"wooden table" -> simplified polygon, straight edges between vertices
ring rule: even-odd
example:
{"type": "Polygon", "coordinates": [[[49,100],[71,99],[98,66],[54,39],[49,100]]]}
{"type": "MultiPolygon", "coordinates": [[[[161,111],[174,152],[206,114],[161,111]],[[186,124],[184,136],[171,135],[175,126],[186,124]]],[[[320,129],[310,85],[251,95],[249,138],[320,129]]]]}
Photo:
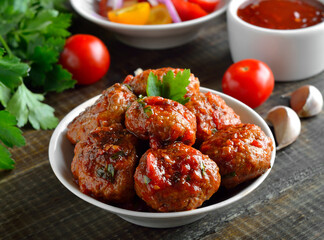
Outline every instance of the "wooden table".
{"type": "MultiPolygon", "coordinates": [[[[168,229],[152,229],[133,225],[106,211],[91,205],[78,198],[66,189],[57,179],[50,166],[48,156],[48,146],[52,131],[38,131],[24,127],[24,135],[27,141],[26,147],[12,149],[13,158],[17,161],[15,170],[0,173],[0,239],[169,239],[319,239],[324,237],[324,115],[323,110],[318,116],[302,120],[301,135],[294,144],[278,152],[273,169],[267,179],[256,190],[233,205],[210,214],[195,223],[180,227],[168,229]]],[[[168,66],[188,68],[200,79],[202,86],[221,91],[221,83],[222,75],[232,62],[229,51],[225,18],[224,14],[203,30],[197,39],[183,46],[166,50],[142,50],[129,47],[117,41],[112,34],[103,29],[76,16],[73,21],[72,33],[89,33],[99,36],[107,45],[111,54],[111,67],[106,76],[99,82],[93,85],[80,87],[57,94],[47,95],[47,103],[55,108],[57,117],[61,119],[76,106],[88,99],[99,94],[106,88],[116,82],[121,82],[125,76],[139,67],[144,69],[168,66]]],[[[315,85],[324,94],[324,72],[318,75],[302,81],[286,83],[276,82],[275,88],[269,100],[255,110],[262,116],[272,107],[281,104],[288,105],[288,100],[280,97],[284,93],[291,91],[302,85],[309,84],[315,85]]]]}

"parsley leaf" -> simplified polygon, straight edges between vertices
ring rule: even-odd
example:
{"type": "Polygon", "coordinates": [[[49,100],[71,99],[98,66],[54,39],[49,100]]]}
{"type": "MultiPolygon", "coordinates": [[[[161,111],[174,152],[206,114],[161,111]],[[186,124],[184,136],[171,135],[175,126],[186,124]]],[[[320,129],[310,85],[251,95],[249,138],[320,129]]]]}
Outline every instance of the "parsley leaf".
{"type": "Polygon", "coordinates": [[[11,157],[11,155],[9,151],[4,146],[0,144],[0,169],[13,169],[14,167],[15,162],[14,161],[11,157]]]}
{"type": "MultiPolygon", "coordinates": [[[[19,58],[12,56],[13,57],[8,56],[4,56],[0,55],[0,82],[1,82],[6,86],[11,89],[13,89],[18,86],[22,83],[22,77],[27,75],[29,68],[28,64],[22,63],[21,63],[19,58]]],[[[1,43],[1,38],[0,41],[1,43]]]]}
{"type": "Polygon", "coordinates": [[[0,10],[1,14],[0,23],[1,28],[0,29],[0,35],[4,35],[11,31],[12,29],[16,27],[16,26],[24,16],[28,8],[28,1],[14,0],[2,0],[0,6],[0,10]]]}
{"type": "MultiPolygon", "coordinates": [[[[15,126],[17,122],[15,116],[11,115],[9,112],[5,111],[1,110],[3,111],[0,111],[0,139],[6,146],[10,147],[17,146],[21,146],[25,145],[25,140],[20,129],[16,127],[15,126]]],[[[12,158],[11,160],[11,155],[9,151],[2,145],[0,143],[0,169],[10,169],[14,168],[15,163],[12,158]]]]}
{"type": "Polygon", "coordinates": [[[149,75],[147,82],[147,87],[146,91],[148,96],[159,96],[173,100],[178,102],[184,104],[189,101],[189,98],[185,98],[184,96],[187,92],[186,88],[190,82],[189,78],[190,76],[190,70],[186,68],[183,72],[179,71],[174,77],[174,73],[171,70],[166,73],[163,77],[162,81],[159,80],[158,77],[151,72],[149,75]]]}
{"type": "Polygon", "coordinates": [[[0,83],[0,102],[5,108],[7,105],[8,100],[9,102],[10,96],[10,89],[5,86],[1,81],[0,83]]]}
{"type": "Polygon", "coordinates": [[[72,76],[67,70],[63,69],[61,65],[56,64],[59,54],[62,50],[65,42],[64,39],[58,38],[50,38],[44,42],[42,46],[36,46],[33,53],[31,54],[30,58],[33,62],[31,66],[31,70],[28,78],[26,78],[26,81],[35,87],[43,87],[43,90],[47,92],[52,91],[61,92],[66,89],[73,88],[77,81],[72,80],[72,76]]]}
{"type": "Polygon", "coordinates": [[[47,73],[44,85],[44,90],[48,92],[48,91],[52,91],[61,92],[67,89],[73,88],[76,83],[76,81],[75,80],[71,80],[72,78],[72,74],[65,69],[60,65],[56,63],[51,71],[47,73]]]}
{"type": "Polygon", "coordinates": [[[54,109],[48,105],[40,102],[44,100],[44,96],[41,94],[35,94],[28,90],[24,84],[21,84],[17,90],[8,103],[6,110],[13,114],[17,119],[19,127],[24,126],[28,119],[34,129],[51,129],[55,127],[58,123],[58,119],[54,115],[54,109]]]}
{"type": "MultiPolygon", "coordinates": [[[[27,66],[30,65],[30,71],[24,82],[27,87],[32,87],[44,92],[53,91],[60,92],[68,88],[74,87],[76,81],[72,80],[72,75],[66,73],[68,72],[56,66],[59,58],[59,55],[63,48],[65,43],[65,38],[71,34],[67,30],[71,23],[71,15],[57,11],[54,6],[62,4],[63,0],[28,0],[24,1],[12,0],[3,0],[3,4],[0,8],[0,16],[4,15],[3,21],[12,26],[9,30],[5,30],[1,43],[9,55],[13,55],[16,59],[20,58],[22,62],[28,63],[27,66]],[[56,80],[52,74],[57,68],[60,72],[54,76],[60,77],[56,80]],[[19,21],[13,20],[11,14],[18,17],[19,21]],[[49,77],[52,83],[53,79],[55,83],[48,86],[49,77]],[[23,13],[23,17],[19,16],[23,13]],[[63,86],[59,85],[63,82],[63,86]]],[[[20,82],[16,82],[13,88],[18,86],[20,82]]],[[[12,82],[9,78],[6,82],[12,82]]]]}
{"type": "Polygon", "coordinates": [[[25,145],[25,140],[20,129],[14,126],[18,123],[17,122],[15,116],[12,115],[8,112],[4,110],[0,111],[0,139],[3,143],[9,147],[17,146],[21,146],[25,145]]]}
{"type": "Polygon", "coordinates": [[[147,96],[162,96],[162,82],[159,80],[158,79],[157,75],[153,74],[153,72],[150,72],[150,73],[147,80],[147,89],[146,87],[147,96]]]}
{"type": "MultiPolygon", "coordinates": [[[[49,45],[45,43],[41,46],[36,46],[33,53],[30,57],[30,58],[32,62],[31,69],[29,77],[33,86],[44,86],[47,72],[52,70],[54,65],[57,61],[60,52],[55,50],[54,46],[49,46],[49,45]]],[[[64,40],[62,39],[63,42],[59,44],[64,44],[64,40]]]]}

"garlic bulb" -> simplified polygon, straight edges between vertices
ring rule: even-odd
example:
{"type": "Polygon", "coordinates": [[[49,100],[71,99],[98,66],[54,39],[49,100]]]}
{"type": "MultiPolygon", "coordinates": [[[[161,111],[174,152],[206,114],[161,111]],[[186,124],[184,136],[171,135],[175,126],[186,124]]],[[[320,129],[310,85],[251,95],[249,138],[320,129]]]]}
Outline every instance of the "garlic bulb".
{"type": "Polygon", "coordinates": [[[309,117],[317,115],[322,110],[323,104],[323,98],[321,92],[315,87],[311,85],[306,85],[299,88],[293,92],[291,93],[290,104],[292,109],[297,113],[299,117],[309,117]]]}
{"type": "Polygon", "coordinates": [[[271,125],[273,126],[276,140],[278,144],[277,148],[275,149],[279,150],[289,145],[295,141],[299,135],[301,130],[301,124],[300,120],[295,111],[288,107],[284,106],[276,106],[269,111],[266,117],[266,121],[271,125]]]}

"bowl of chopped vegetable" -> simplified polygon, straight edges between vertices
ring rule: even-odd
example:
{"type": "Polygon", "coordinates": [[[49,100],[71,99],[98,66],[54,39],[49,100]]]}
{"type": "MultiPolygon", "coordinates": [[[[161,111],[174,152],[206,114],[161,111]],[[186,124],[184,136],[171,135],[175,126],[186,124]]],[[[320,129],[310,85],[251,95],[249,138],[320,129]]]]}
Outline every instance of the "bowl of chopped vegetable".
{"type": "Polygon", "coordinates": [[[135,47],[145,49],[164,49],[179,46],[189,42],[196,38],[202,28],[225,11],[229,0],[149,0],[145,1],[129,0],[70,0],[72,7],[83,17],[115,33],[117,39],[126,44],[135,47]]]}

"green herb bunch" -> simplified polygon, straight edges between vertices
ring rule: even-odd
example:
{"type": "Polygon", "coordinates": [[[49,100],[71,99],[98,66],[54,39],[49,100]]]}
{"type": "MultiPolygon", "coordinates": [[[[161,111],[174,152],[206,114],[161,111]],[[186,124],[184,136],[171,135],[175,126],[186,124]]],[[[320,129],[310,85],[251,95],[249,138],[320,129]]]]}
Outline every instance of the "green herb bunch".
{"type": "Polygon", "coordinates": [[[187,92],[186,88],[190,83],[190,69],[184,69],[183,72],[179,71],[174,77],[174,73],[170,70],[164,75],[162,81],[159,80],[157,76],[151,72],[148,77],[147,84],[146,93],[147,91],[147,96],[159,96],[173,100],[183,104],[187,103],[190,99],[184,97],[187,92]]]}
{"type": "Polygon", "coordinates": [[[19,128],[29,123],[35,129],[54,129],[58,123],[58,119],[54,115],[54,109],[43,102],[45,94],[52,91],[59,92],[74,87],[76,82],[72,79],[72,75],[58,64],[59,55],[65,45],[65,40],[70,34],[67,29],[70,25],[71,21],[71,15],[60,11],[63,4],[63,0],[0,0],[0,169],[12,169],[15,163],[6,147],[21,146],[25,145],[25,140],[19,128]]]}

